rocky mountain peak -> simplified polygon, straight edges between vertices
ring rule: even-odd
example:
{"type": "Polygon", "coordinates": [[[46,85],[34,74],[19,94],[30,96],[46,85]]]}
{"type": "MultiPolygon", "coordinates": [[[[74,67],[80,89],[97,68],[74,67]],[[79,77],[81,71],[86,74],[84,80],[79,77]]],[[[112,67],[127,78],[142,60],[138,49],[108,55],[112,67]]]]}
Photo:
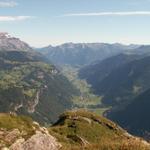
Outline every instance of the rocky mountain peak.
{"type": "Polygon", "coordinates": [[[11,36],[6,32],[0,32],[0,38],[10,38],[11,36]]]}
{"type": "Polygon", "coordinates": [[[29,46],[29,45],[22,41],[18,38],[16,38],[11,36],[6,32],[0,32],[0,50],[7,51],[28,51],[33,49],[29,46]]]}

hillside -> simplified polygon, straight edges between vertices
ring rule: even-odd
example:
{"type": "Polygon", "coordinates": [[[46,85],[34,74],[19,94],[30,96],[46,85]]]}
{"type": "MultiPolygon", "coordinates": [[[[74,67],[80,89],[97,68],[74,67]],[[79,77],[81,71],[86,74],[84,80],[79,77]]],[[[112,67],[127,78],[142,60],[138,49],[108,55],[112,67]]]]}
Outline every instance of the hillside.
{"type": "MultiPolygon", "coordinates": [[[[91,75],[89,83],[91,83],[93,87],[95,93],[101,96],[103,96],[103,102],[104,104],[112,106],[117,104],[123,106],[129,103],[130,101],[131,100],[150,87],[149,77],[150,77],[149,71],[150,61],[150,57],[147,57],[141,58],[141,56],[134,56],[130,55],[124,58],[126,58],[126,59],[120,58],[122,59],[118,59],[118,63],[121,65],[115,65],[116,61],[117,63],[117,56],[113,58],[115,58],[116,59],[110,58],[104,61],[105,63],[100,63],[99,68],[98,66],[95,72],[97,73],[91,75]],[[108,66],[106,66],[102,64],[107,64],[106,62],[108,62],[108,66]],[[127,59],[128,57],[131,59],[127,59]],[[111,61],[109,62],[109,60],[113,60],[111,61]]],[[[85,80],[88,74],[89,73],[84,72],[85,76],[85,80]]],[[[92,66],[91,71],[87,71],[91,73],[94,67],[93,68],[92,66]]]]}
{"type": "Polygon", "coordinates": [[[150,62],[150,57],[145,57],[145,58],[138,60],[133,61],[124,65],[125,66],[120,67],[117,69],[112,71],[110,75],[103,80],[96,90],[96,92],[97,92],[104,95],[104,99],[103,101],[104,103],[113,105],[114,104],[120,104],[127,103],[133,98],[134,98],[146,90],[150,87],[150,76],[149,72],[150,62]]]}
{"type": "Polygon", "coordinates": [[[143,140],[132,136],[125,131],[116,124],[112,122],[105,118],[99,116],[93,113],[82,110],[78,110],[67,112],[61,115],[60,118],[49,130],[52,135],[55,136],[62,145],[62,149],[67,150],[75,150],[73,149],[80,150],[78,149],[96,150],[100,149],[101,150],[111,149],[118,150],[147,150],[150,148],[149,144],[144,144],[143,140]]]}
{"type": "Polygon", "coordinates": [[[92,85],[93,91],[97,94],[102,97],[102,101],[103,105],[108,106],[112,106],[112,109],[105,111],[104,115],[111,119],[115,121],[130,132],[135,135],[141,136],[148,139],[150,138],[149,133],[149,126],[150,124],[148,119],[149,117],[149,104],[150,74],[149,69],[150,71],[150,57],[143,55],[129,55],[121,54],[104,60],[97,64],[92,65],[86,67],[81,70],[79,74],[82,79],[86,79],[88,83],[92,85]]]}
{"type": "Polygon", "coordinates": [[[79,77],[82,79],[86,79],[87,82],[92,85],[93,89],[96,89],[97,87],[103,79],[104,79],[114,70],[136,59],[138,59],[142,56],[138,55],[133,55],[123,54],[123,53],[121,54],[107,58],[102,61],[97,62],[94,64],[89,65],[80,69],[79,73],[79,77]]]}
{"type": "Polygon", "coordinates": [[[150,109],[149,110],[150,102],[150,90],[147,90],[147,91],[143,93],[139,96],[134,99],[133,102],[126,107],[122,110],[114,112],[112,110],[112,112],[108,114],[109,118],[110,118],[117,122],[123,127],[127,129],[128,129],[129,132],[135,135],[142,136],[147,139],[150,139],[150,134],[149,136],[150,128],[149,130],[150,123],[149,119],[150,109]]]}
{"type": "Polygon", "coordinates": [[[31,149],[36,150],[36,149],[41,150],[78,150],[82,149],[89,150],[107,150],[111,149],[116,150],[150,150],[150,144],[142,139],[133,136],[129,134],[124,130],[114,123],[105,118],[96,115],[90,112],[83,110],[75,110],[73,111],[69,111],[62,114],[59,119],[55,124],[48,128],[42,127],[31,119],[27,117],[23,116],[16,116],[8,114],[0,114],[0,149],[21,150],[27,150],[31,149]]]}
{"type": "Polygon", "coordinates": [[[43,54],[55,64],[59,65],[63,65],[65,64],[78,67],[90,64],[98,60],[99,61],[109,57],[112,56],[116,55],[130,49],[133,49],[138,46],[133,46],[131,45],[127,46],[119,44],[115,44],[97,43],[76,43],[78,44],[71,43],[67,43],[62,45],[54,47],[50,46],[40,49],[37,50],[43,54]]]}
{"type": "MultiPolygon", "coordinates": [[[[72,107],[71,98],[79,93],[74,87],[60,72],[57,68],[48,61],[45,57],[38,53],[32,50],[22,50],[16,49],[22,46],[16,45],[18,46],[13,45],[14,50],[4,50],[0,51],[0,112],[10,112],[20,114],[24,114],[33,117],[33,119],[38,121],[42,123],[50,123],[56,120],[59,114],[65,110],[72,107]]],[[[9,42],[8,43],[7,47],[9,47],[9,42]]],[[[23,43],[20,40],[19,43],[23,43]]]]}

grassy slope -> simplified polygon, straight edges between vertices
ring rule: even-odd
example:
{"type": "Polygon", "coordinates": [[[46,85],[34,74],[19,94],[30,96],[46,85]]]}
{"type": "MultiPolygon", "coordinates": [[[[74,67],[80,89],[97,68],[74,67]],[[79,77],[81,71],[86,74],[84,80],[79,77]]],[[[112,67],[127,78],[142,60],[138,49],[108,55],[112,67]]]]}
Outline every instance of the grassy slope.
{"type": "Polygon", "coordinates": [[[125,131],[119,127],[114,123],[104,118],[92,113],[86,111],[80,110],[81,111],[77,111],[67,112],[60,116],[60,118],[58,122],[53,126],[49,128],[50,133],[56,137],[61,142],[63,146],[62,149],[65,150],[78,150],[82,149],[93,150],[149,150],[149,145],[148,147],[141,143],[139,139],[135,139],[127,136],[125,135],[125,131]]]}
{"type": "MultiPolygon", "coordinates": [[[[57,138],[58,140],[62,145],[62,150],[79,150],[83,149],[88,150],[143,150],[150,150],[150,147],[142,142],[143,141],[139,139],[134,137],[128,136],[125,131],[114,123],[108,120],[93,113],[85,111],[86,110],[79,110],[77,111],[71,111],[66,112],[61,115],[59,120],[52,126],[48,128],[50,134],[57,138]]],[[[20,133],[15,139],[18,138],[22,137],[26,139],[30,137],[34,134],[36,130],[39,130],[39,126],[37,124],[33,123],[32,119],[29,118],[24,116],[16,116],[8,114],[0,114],[0,133],[4,132],[5,133],[7,134],[15,129],[19,129],[20,133]]],[[[4,137],[1,133],[0,140],[0,146],[6,144],[4,145],[9,146],[14,142],[13,138],[10,142],[7,137],[2,138],[4,137]]]]}

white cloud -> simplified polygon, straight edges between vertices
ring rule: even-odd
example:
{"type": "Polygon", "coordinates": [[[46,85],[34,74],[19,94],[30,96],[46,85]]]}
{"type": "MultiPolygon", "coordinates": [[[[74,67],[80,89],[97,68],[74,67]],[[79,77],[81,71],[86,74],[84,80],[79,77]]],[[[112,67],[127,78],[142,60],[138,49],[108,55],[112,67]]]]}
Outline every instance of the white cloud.
{"type": "Polygon", "coordinates": [[[4,22],[13,21],[21,21],[33,18],[32,16],[0,16],[0,22],[4,22]]]}
{"type": "Polygon", "coordinates": [[[127,11],[125,12],[103,12],[89,13],[77,13],[71,14],[73,13],[69,14],[65,14],[59,17],[76,17],[91,16],[150,16],[150,11],[127,11]]]}
{"type": "Polygon", "coordinates": [[[0,1],[0,7],[14,7],[18,5],[19,4],[13,1],[0,1]]]}

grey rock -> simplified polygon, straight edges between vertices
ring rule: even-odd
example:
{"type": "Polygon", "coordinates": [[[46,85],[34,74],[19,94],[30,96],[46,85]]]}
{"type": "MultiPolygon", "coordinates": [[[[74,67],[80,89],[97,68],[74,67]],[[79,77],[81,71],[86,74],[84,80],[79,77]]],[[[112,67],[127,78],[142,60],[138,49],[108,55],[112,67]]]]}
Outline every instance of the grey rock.
{"type": "Polygon", "coordinates": [[[26,141],[23,140],[25,139],[20,139],[15,142],[10,148],[10,150],[58,150],[61,146],[53,136],[46,134],[41,133],[43,132],[37,131],[38,132],[26,141]]]}

